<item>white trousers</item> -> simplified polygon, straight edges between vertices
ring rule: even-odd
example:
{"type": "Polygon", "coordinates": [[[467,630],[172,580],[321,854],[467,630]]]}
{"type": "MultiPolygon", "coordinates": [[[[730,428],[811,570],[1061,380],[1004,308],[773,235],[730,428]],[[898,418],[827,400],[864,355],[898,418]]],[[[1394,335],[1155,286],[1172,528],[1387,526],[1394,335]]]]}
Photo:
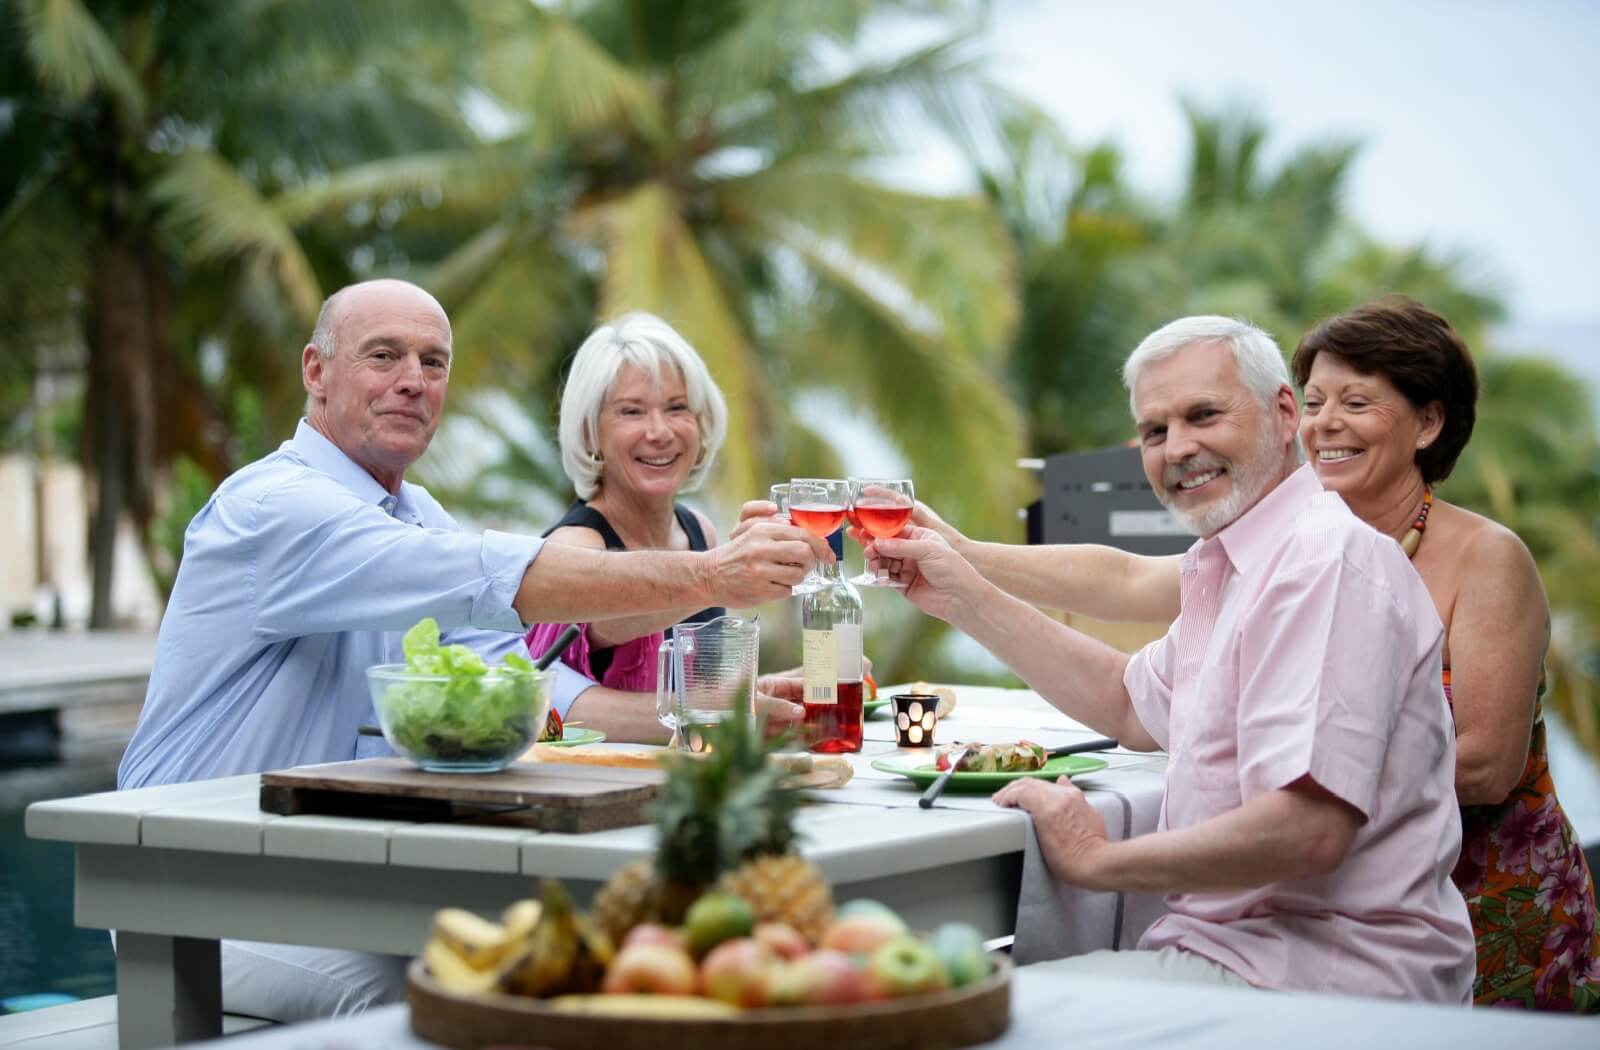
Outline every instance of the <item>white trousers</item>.
{"type": "MultiPolygon", "coordinates": [[[[244,1015],[287,1024],[354,1015],[368,1009],[404,1001],[406,957],[333,949],[303,947],[269,943],[221,940],[220,946],[223,1013],[244,1015]]],[[[115,953],[117,931],[109,931],[115,953]]]]}
{"type": "Polygon", "coordinates": [[[240,941],[224,941],[220,943],[223,1011],[287,1023],[350,1016],[371,1008],[403,1002],[407,958],[354,951],[240,941]]]}
{"type": "Polygon", "coordinates": [[[1065,958],[1031,965],[1025,969],[1053,974],[1142,978],[1184,983],[1220,985],[1247,988],[1253,987],[1235,972],[1200,955],[1172,947],[1155,950],[1099,950],[1065,958]]]}

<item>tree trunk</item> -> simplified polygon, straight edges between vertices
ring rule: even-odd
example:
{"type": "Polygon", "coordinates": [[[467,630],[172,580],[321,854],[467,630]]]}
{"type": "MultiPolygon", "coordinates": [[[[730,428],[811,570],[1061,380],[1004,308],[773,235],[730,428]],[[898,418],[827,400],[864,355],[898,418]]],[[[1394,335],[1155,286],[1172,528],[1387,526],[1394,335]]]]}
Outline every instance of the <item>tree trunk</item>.
{"type": "Polygon", "coordinates": [[[93,481],[90,527],[90,554],[93,576],[90,626],[97,629],[113,626],[112,594],[117,529],[125,514],[132,512],[142,524],[148,520],[156,461],[158,428],[157,383],[161,363],[147,266],[154,253],[142,251],[130,236],[107,237],[93,252],[87,331],[89,370],[84,439],[93,481]]]}

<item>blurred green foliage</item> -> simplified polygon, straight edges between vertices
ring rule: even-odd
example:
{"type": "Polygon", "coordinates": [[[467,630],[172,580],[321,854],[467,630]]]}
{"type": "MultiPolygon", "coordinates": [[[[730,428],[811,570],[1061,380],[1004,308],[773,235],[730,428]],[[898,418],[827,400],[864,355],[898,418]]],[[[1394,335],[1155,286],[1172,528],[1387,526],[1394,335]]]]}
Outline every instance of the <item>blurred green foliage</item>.
{"type": "MultiPolygon", "coordinates": [[[[1184,106],[1191,148],[1182,191],[1150,200],[1129,187],[1115,143],[1075,143],[1033,107],[995,87],[969,43],[984,23],[982,0],[571,0],[296,0],[218,5],[195,0],[14,0],[0,5],[0,411],[0,446],[69,450],[95,471],[97,566],[110,565],[105,521],[130,513],[141,526],[161,583],[169,587],[186,522],[218,479],[281,441],[301,409],[298,354],[321,296],[354,278],[403,275],[433,290],[453,317],[458,354],[452,415],[473,423],[446,431],[418,471],[448,502],[480,515],[537,526],[567,497],[550,442],[562,364],[597,320],[632,308],[660,312],[696,344],[728,396],[734,420],[710,498],[725,515],[776,479],[856,465],[834,422],[842,412],[876,431],[916,478],[920,495],[970,533],[1017,539],[1014,511],[1030,494],[1014,458],[1123,442],[1131,429],[1117,371],[1128,349],[1159,323],[1197,311],[1245,315],[1275,333],[1287,350],[1315,319],[1388,291],[1407,292],[1449,317],[1478,353],[1485,386],[1477,435],[1444,493],[1516,527],[1539,558],[1559,617],[1556,702],[1600,754],[1600,723],[1582,666],[1594,664],[1600,601],[1583,583],[1596,577],[1596,438],[1587,395],[1556,363],[1496,356],[1485,340],[1503,305],[1469,260],[1418,246],[1382,244],[1351,221],[1343,202],[1358,142],[1311,142],[1269,163],[1269,127],[1248,109],[1184,106]],[[966,154],[977,193],[938,196],[906,191],[885,175],[934,139],[966,154]]],[[[881,680],[957,675],[941,624],[875,602],[874,650],[881,680]]]]}

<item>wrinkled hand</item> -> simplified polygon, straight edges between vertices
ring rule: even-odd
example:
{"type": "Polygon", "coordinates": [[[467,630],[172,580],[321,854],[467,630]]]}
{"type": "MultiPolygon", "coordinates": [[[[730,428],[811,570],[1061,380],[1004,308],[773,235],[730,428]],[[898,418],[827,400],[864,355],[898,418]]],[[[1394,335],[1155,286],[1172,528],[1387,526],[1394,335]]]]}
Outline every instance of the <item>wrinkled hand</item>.
{"type": "Polygon", "coordinates": [[[757,524],[768,521],[783,523],[787,520],[780,514],[776,504],[765,500],[753,500],[743,504],[740,510],[738,521],[728,537],[730,541],[739,537],[757,524]]]}
{"type": "Polygon", "coordinates": [[[1026,778],[1015,780],[995,793],[992,800],[1004,807],[1022,809],[1032,815],[1036,835],[1048,866],[1054,876],[1062,881],[1082,885],[1092,883],[1096,854],[1108,844],[1104,821],[1088,802],[1082,791],[1063,775],[1053,785],[1038,779],[1026,778]]]}
{"type": "Polygon", "coordinates": [[[735,607],[749,607],[789,597],[792,586],[800,582],[806,571],[816,561],[830,563],[835,559],[827,544],[807,531],[769,518],[752,523],[706,554],[709,592],[714,603],[735,607]]]}
{"type": "Polygon", "coordinates": [[[871,540],[864,546],[869,566],[875,570],[882,568],[895,580],[904,585],[906,598],[923,611],[946,620],[984,583],[976,570],[937,533],[930,529],[912,526],[898,537],[871,540]]]}

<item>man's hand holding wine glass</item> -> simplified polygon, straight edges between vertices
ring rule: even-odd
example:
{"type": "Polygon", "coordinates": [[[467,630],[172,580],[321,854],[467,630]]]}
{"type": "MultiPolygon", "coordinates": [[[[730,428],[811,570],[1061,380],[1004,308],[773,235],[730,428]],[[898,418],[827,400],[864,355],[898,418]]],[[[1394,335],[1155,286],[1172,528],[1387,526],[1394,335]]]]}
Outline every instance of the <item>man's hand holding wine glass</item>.
{"type": "Polygon", "coordinates": [[[876,569],[881,567],[903,587],[906,598],[924,612],[952,622],[952,616],[982,588],[989,586],[972,566],[937,531],[912,524],[897,537],[875,539],[865,534],[861,536],[871,566],[876,569]]]}

